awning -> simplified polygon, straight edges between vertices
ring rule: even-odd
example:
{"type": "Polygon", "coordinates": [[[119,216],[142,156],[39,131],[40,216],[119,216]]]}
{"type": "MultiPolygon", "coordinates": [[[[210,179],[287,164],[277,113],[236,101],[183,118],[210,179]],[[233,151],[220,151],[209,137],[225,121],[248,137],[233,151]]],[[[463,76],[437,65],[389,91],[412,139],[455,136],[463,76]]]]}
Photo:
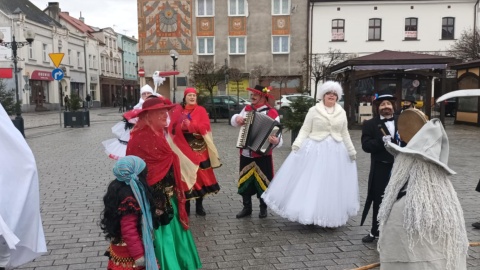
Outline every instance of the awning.
{"type": "Polygon", "coordinates": [[[34,70],[31,75],[30,81],[31,80],[39,80],[48,81],[52,81],[54,80],[52,76],[50,71],[34,70]]]}
{"type": "Polygon", "coordinates": [[[13,68],[0,68],[0,79],[8,79],[13,77],[13,68]]]}

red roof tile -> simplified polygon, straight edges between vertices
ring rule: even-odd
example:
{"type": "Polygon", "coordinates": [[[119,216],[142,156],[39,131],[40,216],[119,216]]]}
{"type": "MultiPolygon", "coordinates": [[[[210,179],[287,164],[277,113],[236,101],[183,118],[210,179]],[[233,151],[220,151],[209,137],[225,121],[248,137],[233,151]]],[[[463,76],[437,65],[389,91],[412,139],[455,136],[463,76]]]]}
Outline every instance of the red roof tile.
{"type": "Polygon", "coordinates": [[[95,32],[95,30],[88,25],[83,22],[82,21],[71,16],[70,16],[68,12],[60,12],[60,18],[61,18],[66,21],[72,25],[80,31],[90,36],[91,37],[93,37],[94,36],[90,34],[93,32],[95,32]]]}

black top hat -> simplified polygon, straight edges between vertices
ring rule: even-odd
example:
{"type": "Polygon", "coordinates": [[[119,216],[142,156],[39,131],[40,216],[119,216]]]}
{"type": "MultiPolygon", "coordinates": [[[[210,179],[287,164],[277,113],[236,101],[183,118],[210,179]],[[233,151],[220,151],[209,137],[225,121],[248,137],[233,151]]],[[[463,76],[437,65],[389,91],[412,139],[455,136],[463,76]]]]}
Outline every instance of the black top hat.
{"type": "Polygon", "coordinates": [[[414,104],[416,104],[416,99],[415,97],[411,95],[407,95],[403,100],[404,101],[408,101],[414,104]]]}
{"type": "Polygon", "coordinates": [[[380,92],[379,91],[378,96],[375,100],[375,102],[381,102],[385,100],[395,101],[397,98],[392,95],[391,93],[387,92],[380,92]]]}

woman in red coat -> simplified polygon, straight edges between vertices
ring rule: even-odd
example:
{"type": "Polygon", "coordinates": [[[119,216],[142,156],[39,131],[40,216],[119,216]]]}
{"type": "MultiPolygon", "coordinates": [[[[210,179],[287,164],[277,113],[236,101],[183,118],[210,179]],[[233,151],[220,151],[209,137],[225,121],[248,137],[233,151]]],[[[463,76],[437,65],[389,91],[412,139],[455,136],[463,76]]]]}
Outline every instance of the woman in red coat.
{"type": "Polygon", "coordinates": [[[187,201],[186,206],[187,213],[190,213],[190,200],[196,199],[196,211],[197,215],[204,216],[206,215],[203,205],[203,198],[208,194],[217,193],[220,189],[214,173],[212,169],[222,166],[218,157],[218,153],[213,141],[209,117],[205,108],[197,104],[197,93],[195,88],[186,88],[184,92],[183,106],[184,108],[183,113],[182,130],[184,137],[193,153],[188,154],[187,156],[194,156],[199,165],[196,181],[192,189],[185,193],[187,201]]]}

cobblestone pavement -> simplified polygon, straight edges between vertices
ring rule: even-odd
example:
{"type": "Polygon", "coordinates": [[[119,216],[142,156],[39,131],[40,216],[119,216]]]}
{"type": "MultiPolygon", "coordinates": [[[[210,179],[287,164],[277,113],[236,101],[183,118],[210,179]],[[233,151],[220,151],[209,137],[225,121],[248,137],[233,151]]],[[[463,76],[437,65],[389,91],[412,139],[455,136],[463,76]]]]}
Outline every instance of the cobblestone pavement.
{"type": "MultiPolygon", "coordinates": [[[[236,220],[235,215],[242,207],[240,196],[236,194],[236,181],[238,170],[238,152],[234,145],[239,131],[228,125],[226,120],[222,120],[212,125],[214,138],[224,165],[215,171],[222,189],[218,194],[207,198],[204,202],[207,213],[207,217],[190,216],[191,228],[205,269],[349,269],[377,262],[376,243],[364,244],[360,240],[369,230],[371,217],[365,226],[360,226],[360,214],[350,220],[345,226],[335,229],[301,225],[282,218],[270,212],[267,219],[258,219],[258,207],[254,208],[253,216],[236,220]]],[[[24,114],[27,140],[36,157],[40,178],[41,210],[49,253],[24,266],[20,269],[105,269],[107,260],[103,254],[107,246],[98,224],[100,213],[102,209],[102,197],[109,181],[113,179],[111,171],[114,162],[108,159],[102,150],[101,141],[112,137],[110,128],[121,118],[115,108],[91,110],[91,127],[79,128],[62,128],[59,123],[59,113],[24,114]]],[[[459,174],[451,178],[463,206],[468,234],[470,241],[480,241],[480,230],[472,229],[471,222],[480,221],[480,194],[474,191],[480,175],[480,155],[479,128],[467,126],[449,124],[446,129],[451,142],[450,165],[459,174]]],[[[358,153],[357,162],[362,208],[365,198],[366,184],[369,167],[369,156],[360,149],[360,130],[352,130],[351,135],[358,153]]],[[[290,133],[285,133],[285,147],[274,150],[274,168],[278,169],[290,151],[290,133]]],[[[480,247],[474,247],[469,250],[468,269],[480,269],[480,247]]]]}

